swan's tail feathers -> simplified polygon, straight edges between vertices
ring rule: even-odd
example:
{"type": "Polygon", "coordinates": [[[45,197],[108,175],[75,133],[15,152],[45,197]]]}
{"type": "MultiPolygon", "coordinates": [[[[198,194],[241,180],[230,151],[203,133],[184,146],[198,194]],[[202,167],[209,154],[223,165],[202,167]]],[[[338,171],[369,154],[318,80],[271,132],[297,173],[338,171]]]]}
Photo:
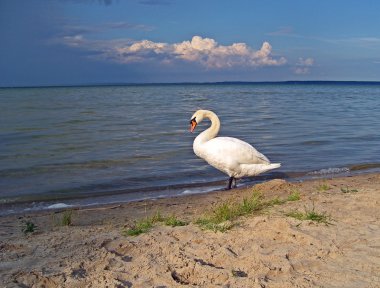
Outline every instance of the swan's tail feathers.
{"type": "Polygon", "coordinates": [[[272,167],[271,169],[275,169],[281,167],[281,163],[272,163],[268,165],[272,167]]]}
{"type": "Polygon", "coordinates": [[[271,164],[262,165],[264,166],[259,168],[261,168],[261,171],[259,172],[260,174],[268,171],[274,169],[279,168],[281,165],[281,163],[269,163],[271,164]]]}
{"type": "Polygon", "coordinates": [[[242,176],[255,176],[273,169],[279,168],[282,165],[279,163],[272,163],[270,164],[242,164],[241,167],[242,176]]]}

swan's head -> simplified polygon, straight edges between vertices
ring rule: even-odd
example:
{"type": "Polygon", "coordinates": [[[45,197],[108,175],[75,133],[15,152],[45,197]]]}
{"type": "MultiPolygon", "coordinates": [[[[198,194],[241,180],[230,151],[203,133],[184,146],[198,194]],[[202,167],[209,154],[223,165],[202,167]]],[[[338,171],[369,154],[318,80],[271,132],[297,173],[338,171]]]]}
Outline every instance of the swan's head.
{"type": "Polygon", "coordinates": [[[199,110],[195,112],[191,118],[190,123],[190,132],[193,132],[198,124],[204,119],[205,111],[206,110],[199,110]]]}

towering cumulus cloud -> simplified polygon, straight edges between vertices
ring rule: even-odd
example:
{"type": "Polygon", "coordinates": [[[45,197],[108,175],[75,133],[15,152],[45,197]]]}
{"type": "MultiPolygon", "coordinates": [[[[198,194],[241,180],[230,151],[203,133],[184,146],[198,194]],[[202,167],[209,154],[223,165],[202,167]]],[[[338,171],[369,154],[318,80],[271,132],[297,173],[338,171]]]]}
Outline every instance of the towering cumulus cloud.
{"type": "Polygon", "coordinates": [[[220,45],[213,39],[194,36],[191,41],[184,41],[180,43],[170,44],[160,43],[156,43],[144,40],[133,44],[129,46],[123,47],[124,53],[124,61],[128,62],[138,60],[144,60],[144,55],[151,54],[165,54],[166,60],[171,61],[175,59],[180,59],[191,62],[196,62],[208,68],[221,68],[239,66],[258,66],[281,65],[286,62],[285,58],[274,59],[271,55],[272,46],[267,42],[264,42],[260,50],[255,51],[244,43],[235,43],[229,46],[220,45]]]}
{"type": "Polygon", "coordinates": [[[208,38],[203,38],[199,36],[194,36],[191,41],[185,41],[181,43],[172,45],[174,54],[176,58],[197,62],[209,68],[221,68],[237,66],[254,66],[281,65],[287,62],[284,58],[276,59],[272,58],[271,53],[272,47],[268,42],[264,42],[260,50],[255,51],[244,43],[235,43],[229,46],[219,45],[215,40],[208,38]]]}
{"type": "Polygon", "coordinates": [[[237,43],[227,46],[218,44],[214,39],[208,38],[203,38],[199,36],[194,36],[191,40],[173,44],[152,42],[148,40],[137,41],[97,42],[86,41],[81,37],[72,37],[66,40],[66,44],[75,47],[81,46],[88,49],[96,50],[100,53],[100,57],[121,63],[128,63],[150,61],[158,61],[164,63],[172,63],[179,60],[189,62],[198,63],[203,66],[210,69],[218,69],[234,67],[245,67],[278,66],[286,63],[285,57],[274,57],[272,54],[272,47],[268,42],[264,42],[259,50],[255,50],[244,43],[237,43]]]}

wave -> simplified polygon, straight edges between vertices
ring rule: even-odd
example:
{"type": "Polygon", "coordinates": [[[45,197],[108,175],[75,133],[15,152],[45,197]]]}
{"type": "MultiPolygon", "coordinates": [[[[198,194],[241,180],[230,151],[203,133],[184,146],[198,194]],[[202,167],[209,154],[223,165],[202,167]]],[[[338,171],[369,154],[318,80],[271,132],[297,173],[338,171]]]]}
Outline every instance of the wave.
{"type": "Polygon", "coordinates": [[[73,205],[69,205],[64,203],[55,203],[57,204],[53,204],[46,207],[46,209],[60,209],[73,207],[73,205]]]}
{"type": "Polygon", "coordinates": [[[322,176],[335,174],[339,174],[346,173],[350,172],[350,169],[347,167],[342,167],[340,168],[326,168],[314,171],[309,172],[305,175],[313,175],[322,176]]]}
{"type": "Polygon", "coordinates": [[[362,172],[362,173],[374,171],[380,171],[380,163],[375,162],[375,163],[352,164],[344,167],[339,167],[323,168],[318,170],[312,171],[306,173],[306,176],[320,176],[324,177],[327,176],[342,175],[340,174],[355,173],[362,172]]]}
{"type": "Polygon", "coordinates": [[[215,186],[210,188],[204,189],[205,188],[199,189],[187,189],[180,193],[180,195],[186,195],[201,194],[210,192],[215,191],[220,189],[220,187],[219,186],[215,186]]]}

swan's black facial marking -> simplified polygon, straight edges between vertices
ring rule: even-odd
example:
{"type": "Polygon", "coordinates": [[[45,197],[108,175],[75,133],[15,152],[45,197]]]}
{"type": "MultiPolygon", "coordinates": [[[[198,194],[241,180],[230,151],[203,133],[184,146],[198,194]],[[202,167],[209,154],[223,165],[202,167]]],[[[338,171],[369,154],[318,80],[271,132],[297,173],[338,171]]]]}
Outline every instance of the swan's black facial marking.
{"type": "Polygon", "coordinates": [[[194,118],[190,120],[190,124],[194,123],[193,122],[197,123],[196,118],[195,116],[194,118]]]}
{"type": "Polygon", "coordinates": [[[193,132],[197,125],[196,117],[194,117],[194,118],[190,120],[190,132],[193,132]]]}

